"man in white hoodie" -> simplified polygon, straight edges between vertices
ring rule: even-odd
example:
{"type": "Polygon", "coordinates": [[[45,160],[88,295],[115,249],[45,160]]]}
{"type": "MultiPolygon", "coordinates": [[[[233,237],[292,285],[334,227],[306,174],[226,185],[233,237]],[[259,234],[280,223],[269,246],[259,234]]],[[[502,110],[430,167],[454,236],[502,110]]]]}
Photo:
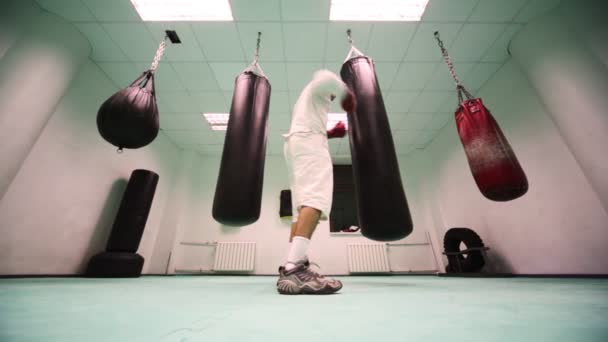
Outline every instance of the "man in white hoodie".
{"type": "Polygon", "coordinates": [[[327,132],[328,113],[332,101],[336,98],[340,99],[343,109],[351,113],[357,105],[353,94],[337,75],[327,70],[320,70],[315,73],[312,79],[303,90],[294,107],[289,133],[285,135],[284,153],[288,169],[293,209],[293,220],[290,237],[290,246],[286,263],[279,268],[278,292],[282,294],[323,294],[334,293],[342,288],[342,282],[322,276],[311,270],[307,255],[311,237],[319,221],[328,219],[332,205],[333,185],[333,169],[327,139],[344,137],[346,133],[345,125],[341,122],[327,132]]]}

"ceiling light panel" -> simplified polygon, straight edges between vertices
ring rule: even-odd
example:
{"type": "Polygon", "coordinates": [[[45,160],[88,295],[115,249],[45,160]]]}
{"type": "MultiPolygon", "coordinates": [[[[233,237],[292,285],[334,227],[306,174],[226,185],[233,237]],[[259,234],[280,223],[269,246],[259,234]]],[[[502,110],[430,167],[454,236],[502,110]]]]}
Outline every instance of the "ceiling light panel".
{"type": "Polygon", "coordinates": [[[335,21],[420,21],[428,3],[428,0],[332,0],[330,10],[330,20],[335,21]]]}
{"type": "Polygon", "coordinates": [[[232,11],[228,0],[207,0],[203,1],[199,0],[131,0],[131,2],[143,21],[233,21],[232,11]]]}

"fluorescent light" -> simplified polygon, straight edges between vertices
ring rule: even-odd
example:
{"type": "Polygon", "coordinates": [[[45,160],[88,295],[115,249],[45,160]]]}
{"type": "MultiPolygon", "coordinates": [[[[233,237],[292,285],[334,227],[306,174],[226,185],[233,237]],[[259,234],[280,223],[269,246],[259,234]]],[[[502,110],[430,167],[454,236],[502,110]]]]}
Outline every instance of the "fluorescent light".
{"type": "Polygon", "coordinates": [[[429,0],[332,0],[330,10],[330,20],[335,21],[420,21],[429,0]]]}
{"type": "Polygon", "coordinates": [[[203,113],[203,115],[206,120],[210,126],[212,130],[227,130],[227,126],[229,119],[229,114],[225,113],[203,113]]]}
{"type": "Polygon", "coordinates": [[[232,21],[233,19],[230,5],[228,0],[134,0],[130,0],[143,21],[232,21]]]}
{"type": "Polygon", "coordinates": [[[329,113],[328,116],[327,126],[327,130],[329,130],[333,128],[339,121],[342,121],[345,125],[347,130],[348,128],[348,123],[347,114],[345,113],[329,113]]]}

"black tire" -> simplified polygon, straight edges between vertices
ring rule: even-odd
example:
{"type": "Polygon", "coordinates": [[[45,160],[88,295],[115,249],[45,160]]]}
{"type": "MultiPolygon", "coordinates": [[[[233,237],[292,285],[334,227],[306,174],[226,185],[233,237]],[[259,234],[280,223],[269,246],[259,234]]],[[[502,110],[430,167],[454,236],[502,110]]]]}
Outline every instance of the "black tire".
{"type": "MultiPolygon", "coordinates": [[[[480,247],[484,247],[483,242],[479,235],[469,228],[451,228],[446,233],[444,237],[444,249],[446,253],[459,252],[461,243],[465,243],[466,249],[480,247]]],[[[459,260],[461,272],[477,272],[481,270],[485,264],[485,260],[481,251],[474,251],[464,255],[449,255],[447,256],[449,264],[446,268],[446,272],[450,273],[458,271],[458,266],[457,257],[459,260]]]]}

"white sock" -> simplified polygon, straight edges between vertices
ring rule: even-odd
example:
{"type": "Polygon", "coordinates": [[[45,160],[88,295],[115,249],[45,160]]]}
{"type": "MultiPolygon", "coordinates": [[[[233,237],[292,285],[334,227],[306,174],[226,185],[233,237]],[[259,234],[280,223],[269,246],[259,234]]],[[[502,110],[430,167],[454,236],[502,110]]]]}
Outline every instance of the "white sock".
{"type": "Polygon", "coordinates": [[[305,259],[307,255],[310,240],[304,237],[299,236],[295,236],[292,241],[289,251],[285,268],[288,271],[294,268],[297,262],[305,259]]]}

